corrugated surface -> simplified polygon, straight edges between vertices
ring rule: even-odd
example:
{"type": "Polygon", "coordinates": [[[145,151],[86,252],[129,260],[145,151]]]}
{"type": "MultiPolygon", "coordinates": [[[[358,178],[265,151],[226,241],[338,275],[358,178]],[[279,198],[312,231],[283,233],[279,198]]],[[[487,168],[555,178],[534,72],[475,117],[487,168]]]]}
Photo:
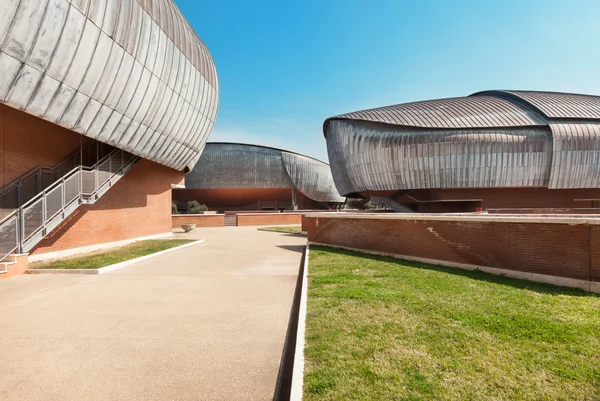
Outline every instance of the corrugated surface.
{"type": "MultiPolygon", "coordinates": [[[[481,95],[494,94],[509,94],[515,96],[525,102],[530,104],[542,112],[546,117],[559,119],[563,118],[578,119],[600,119],[600,96],[584,95],[580,94],[549,92],[525,91],[488,91],[486,92],[481,92],[481,95]]],[[[480,94],[475,94],[478,98],[480,94]]]]}
{"type": "Polygon", "coordinates": [[[550,131],[542,128],[459,130],[416,130],[408,128],[400,129],[394,126],[358,121],[335,120],[330,122],[327,138],[329,159],[336,186],[341,195],[370,190],[390,190],[434,188],[543,186],[547,186],[549,181],[552,146],[550,131]]]}
{"type": "Polygon", "coordinates": [[[324,128],[333,175],[338,190],[343,194],[372,190],[390,190],[432,188],[545,186],[551,188],[600,188],[600,97],[565,93],[520,91],[483,91],[466,98],[445,99],[405,104],[346,114],[326,120],[324,128]]]}
{"type": "Polygon", "coordinates": [[[218,82],[214,63],[205,46],[193,31],[171,0],[6,0],[0,2],[0,101],[54,123],[143,157],[180,170],[193,167],[214,124],[218,102],[218,82]]]}
{"type": "Polygon", "coordinates": [[[469,97],[442,99],[402,104],[354,112],[333,117],[325,121],[325,131],[327,131],[327,125],[331,120],[345,119],[378,122],[396,125],[427,128],[447,128],[502,127],[545,125],[544,120],[527,109],[504,99],[488,96],[469,97]]]}
{"type": "Polygon", "coordinates": [[[240,188],[295,188],[285,168],[281,155],[281,151],[269,148],[240,144],[217,144],[207,143],[199,160],[192,172],[186,175],[186,188],[193,189],[240,188]]]}
{"type": "Polygon", "coordinates": [[[253,145],[232,143],[207,143],[199,161],[196,166],[185,178],[187,189],[247,188],[297,188],[310,199],[319,202],[343,202],[344,198],[340,197],[334,186],[330,170],[328,165],[315,159],[278,149],[253,145]]]}
{"type": "Polygon", "coordinates": [[[329,165],[308,157],[288,152],[281,152],[285,168],[294,184],[304,195],[313,200],[319,202],[344,202],[345,198],[339,195],[334,183],[329,165]]]}
{"type": "Polygon", "coordinates": [[[553,156],[549,187],[554,188],[600,188],[600,125],[596,124],[554,123],[550,125],[553,137],[553,156]]]}

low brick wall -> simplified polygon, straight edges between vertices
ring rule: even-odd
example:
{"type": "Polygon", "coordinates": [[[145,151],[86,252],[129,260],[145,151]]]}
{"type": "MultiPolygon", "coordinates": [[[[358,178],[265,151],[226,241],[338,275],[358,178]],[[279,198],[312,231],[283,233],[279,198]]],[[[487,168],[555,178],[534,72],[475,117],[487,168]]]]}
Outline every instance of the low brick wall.
{"type": "Polygon", "coordinates": [[[279,225],[302,224],[302,214],[298,213],[244,213],[242,214],[237,214],[237,226],[248,226],[271,225],[279,225]]]}
{"type": "MultiPolygon", "coordinates": [[[[471,216],[417,215],[378,215],[310,214],[304,217],[303,227],[308,231],[309,242],[436,261],[461,267],[484,267],[506,271],[573,279],[585,282],[600,282],[600,219],[581,216],[577,217],[524,217],[483,215],[471,216]]],[[[537,279],[525,275],[511,276],[537,279]]],[[[593,284],[594,288],[600,290],[600,286],[593,284]]],[[[557,283],[566,285],[573,283],[557,283]]]]}
{"type": "Polygon", "coordinates": [[[182,214],[180,215],[172,215],[172,228],[181,228],[181,225],[185,223],[192,223],[196,224],[196,227],[224,227],[224,214],[182,214]]]}

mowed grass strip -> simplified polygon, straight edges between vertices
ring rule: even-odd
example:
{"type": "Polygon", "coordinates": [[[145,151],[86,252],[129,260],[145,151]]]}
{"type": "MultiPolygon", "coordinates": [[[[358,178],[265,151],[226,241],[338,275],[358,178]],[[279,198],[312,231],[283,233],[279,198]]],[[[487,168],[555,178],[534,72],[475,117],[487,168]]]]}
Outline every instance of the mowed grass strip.
{"type": "Polygon", "coordinates": [[[301,233],[301,226],[279,226],[277,227],[269,227],[259,228],[259,230],[264,231],[269,231],[285,233],[301,233]]]}
{"type": "Polygon", "coordinates": [[[29,268],[40,269],[96,269],[118,263],[155,253],[195,241],[193,240],[176,239],[178,240],[145,240],[111,250],[102,251],[84,256],[79,256],[32,264],[29,268]]]}
{"type": "Polygon", "coordinates": [[[465,271],[314,246],[310,250],[306,331],[304,400],[600,400],[600,297],[583,291],[528,282],[476,272],[465,271]]]}

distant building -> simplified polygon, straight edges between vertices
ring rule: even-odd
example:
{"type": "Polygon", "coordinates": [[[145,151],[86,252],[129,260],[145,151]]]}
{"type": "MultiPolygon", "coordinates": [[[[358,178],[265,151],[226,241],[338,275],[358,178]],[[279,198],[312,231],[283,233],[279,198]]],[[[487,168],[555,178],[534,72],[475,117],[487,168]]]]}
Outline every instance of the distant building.
{"type": "Polygon", "coordinates": [[[324,129],[334,181],[343,196],[359,194],[400,211],[451,212],[501,208],[592,208],[600,206],[600,97],[565,93],[516,91],[484,91],[465,97],[408,103],[339,115],[325,120],[324,129]]]}
{"type": "MultiPolygon", "coordinates": [[[[193,168],[213,127],[218,106],[219,88],[214,62],[206,47],[184,18],[172,0],[150,1],[103,0],[83,1],[53,0],[49,1],[3,1],[0,8],[0,262],[13,252],[29,252],[35,255],[121,241],[171,232],[171,187],[183,183],[185,172],[193,168]]],[[[0,265],[0,274],[7,266],[0,265]]]]}
{"type": "Polygon", "coordinates": [[[318,160],[292,152],[262,146],[234,143],[218,143],[207,143],[200,159],[193,170],[186,175],[185,189],[173,189],[173,200],[183,207],[187,201],[194,200],[207,205],[210,210],[225,211],[240,210],[317,209],[332,208],[346,200],[339,195],[333,183],[329,166],[318,160]]]}

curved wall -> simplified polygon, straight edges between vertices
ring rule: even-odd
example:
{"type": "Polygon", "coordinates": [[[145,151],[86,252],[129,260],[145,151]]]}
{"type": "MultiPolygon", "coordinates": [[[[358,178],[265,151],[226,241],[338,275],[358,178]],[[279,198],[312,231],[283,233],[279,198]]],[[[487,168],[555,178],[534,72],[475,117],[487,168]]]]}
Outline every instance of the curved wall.
{"type": "Polygon", "coordinates": [[[600,97],[593,96],[544,92],[488,91],[466,97],[410,103],[350,113],[328,119],[324,124],[330,162],[335,183],[340,193],[346,195],[356,192],[425,189],[543,187],[554,189],[563,188],[600,188],[600,97]]]}
{"type": "Polygon", "coordinates": [[[340,196],[334,185],[329,166],[322,162],[308,157],[277,149],[253,145],[230,143],[207,143],[200,159],[193,170],[186,177],[186,189],[205,189],[284,188],[297,188],[310,199],[319,202],[344,202],[344,198],[340,196]]]}
{"type": "Polygon", "coordinates": [[[194,32],[171,0],[7,0],[0,2],[0,102],[82,134],[176,169],[193,168],[211,131],[216,117],[218,101],[218,82],[214,63],[206,47],[194,32]]]}

